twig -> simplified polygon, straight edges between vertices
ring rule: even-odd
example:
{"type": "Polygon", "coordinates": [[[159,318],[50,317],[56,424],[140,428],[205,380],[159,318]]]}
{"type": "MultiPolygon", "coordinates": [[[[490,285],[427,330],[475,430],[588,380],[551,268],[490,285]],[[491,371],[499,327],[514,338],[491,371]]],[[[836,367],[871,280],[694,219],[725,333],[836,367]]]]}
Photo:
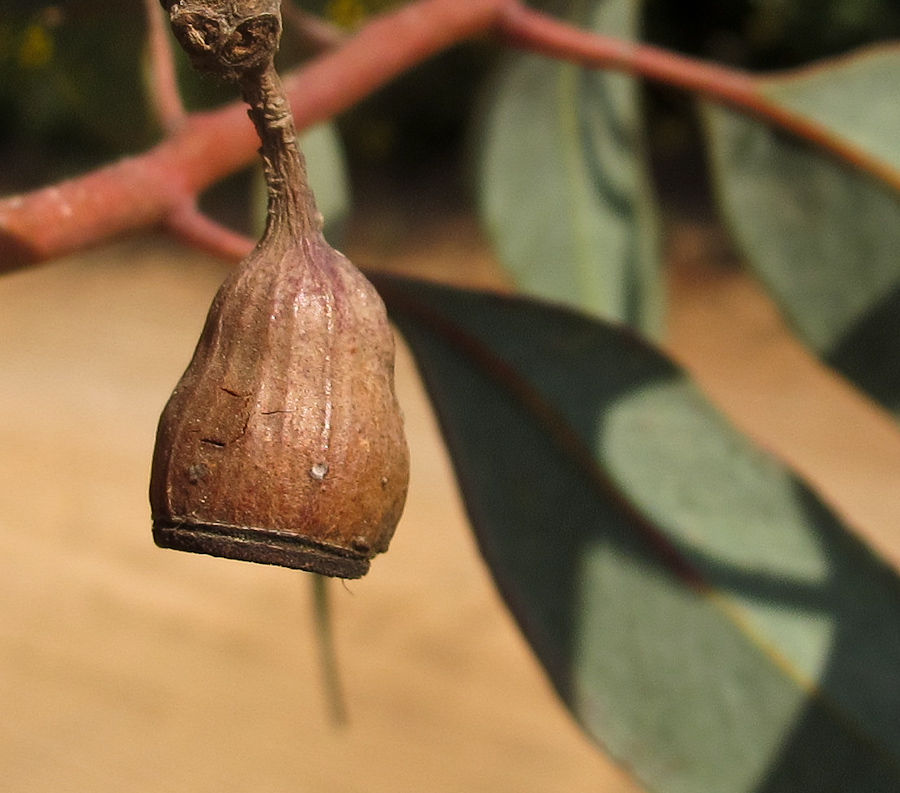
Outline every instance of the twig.
{"type": "MultiPolygon", "coordinates": [[[[48,261],[125,233],[162,224],[170,213],[180,210],[207,187],[253,161],[259,141],[242,104],[237,102],[215,112],[189,114],[179,129],[150,151],[105,167],[78,178],[22,195],[0,200],[0,273],[48,261]]],[[[421,0],[374,20],[337,50],[328,53],[296,71],[284,82],[298,131],[338,114],[412,66],[458,42],[491,29],[502,6],[516,0],[421,0]]]]}
{"type": "MultiPolygon", "coordinates": [[[[336,115],[413,66],[456,43],[491,32],[510,45],[594,68],[619,70],[688,90],[755,116],[798,135],[900,190],[900,172],[814,123],[783,108],[763,94],[765,81],[746,73],[662,50],[584,31],[527,8],[520,0],[419,0],[373,20],[343,44],[289,75],[284,84],[299,131],[336,115]]],[[[99,243],[110,236],[165,223],[172,213],[183,213],[204,189],[252,161],[258,142],[240,102],[214,112],[191,114],[157,147],[140,156],[128,159],[78,178],[24,195],[0,200],[0,273],[35,264],[99,243]]],[[[217,245],[211,226],[189,218],[190,223],[169,220],[183,237],[210,250],[237,250],[233,240],[217,245]]],[[[170,109],[163,112],[171,119],[176,113],[170,109]]]]}
{"type": "Polygon", "coordinates": [[[187,201],[183,206],[171,212],[164,225],[177,239],[195,248],[229,261],[237,262],[243,259],[254,247],[253,240],[232,230],[210,218],[198,210],[193,201],[187,201]]]}
{"type": "Polygon", "coordinates": [[[182,125],[187,115],[183,104],[178,85],[173,52],[163,9],[158,0],[144,0],[147,26],[148,74],[146,79],[149,96],[154,108],[156,117],[165,132],[172,133],[182,125]]]}
{"type": "MultiPolygon", "coordinates": [[[[680,55],[660,48],[584,31],[528,8],[517,1],[504,7],[498,21],[498,35],[512,46],[597,69],[611,69],[625,72],[697,94],[778,127],[822,148],[858,169],[868,172],[900,191],[900,172],[825,127],[789,110],[768,97],[763,90],[764,84],[773,77],[758,77],[743,71],[680,55]]],[[[801,68],[792,74],[807,71],[801,68]]]]}

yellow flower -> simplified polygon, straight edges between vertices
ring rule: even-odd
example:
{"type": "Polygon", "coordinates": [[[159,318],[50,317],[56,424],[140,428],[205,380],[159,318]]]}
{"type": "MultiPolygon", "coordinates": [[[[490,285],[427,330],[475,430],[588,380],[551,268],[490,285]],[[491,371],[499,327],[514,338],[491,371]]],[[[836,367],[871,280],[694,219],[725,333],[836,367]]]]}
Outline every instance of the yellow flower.
{"type": "Polygon", "coordinates": [[[326,12],[330,20],[336,24],[345,28],[353,28],[360,24],[364,19],[368,12],[365,3],[361,0],[331,0],[326,8],[326,12]]]}
{"type": "Polygon", "coordinates": [[[47,28],[37,23],[33,23],[26,28],[18,53],[19,64],[24,68],[37,69],[47,65],[52,58],[54,49],[53,40],[47,28]]]}
{"type": "Polygon", "coordinates": [[[385,11],[402,4],[402,0],[330,0],[326,8],[326,13],[330,20],[341,27],[348,28],[356,27],[364,21],[367,16],[385,11]]]}

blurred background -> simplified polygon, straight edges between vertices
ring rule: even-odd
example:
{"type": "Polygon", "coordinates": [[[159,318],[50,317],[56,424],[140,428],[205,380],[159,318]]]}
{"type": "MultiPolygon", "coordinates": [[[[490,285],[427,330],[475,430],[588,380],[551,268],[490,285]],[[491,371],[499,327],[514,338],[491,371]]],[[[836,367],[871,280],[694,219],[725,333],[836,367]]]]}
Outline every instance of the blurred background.
{"type": "MultiPolygon", "coordinates": [[[[72,173],[124,153],[140,151],[159,138],[159,131],[149,114],[143,85],[145,12],[141,0],[70,0],[53,4],[37,0],[3,0],[0,4],[0,142],[6,184],[36,185],[51,177],[72,173]]],[[[683,52],[755,70],[786,68],[900,34],[900,8],[895,0],[703,0],[645,0],[643,14],[645,39],[683,52]]],[[[357,172],[378,168],[398,176],[463,152],[483,82],[501,53],[486,40],[455,48],[411,71],[338,119],[349,162],[357,172]]],[[[294,0],[294,6],[318,15],[340,31],[349,33],[369,16],[403,4],[397,0],[294,0]]],[[[189,108],[210,107],[234,98],[234,89],[193,73],[178,52],[181,85],[189,108]]],[[[312,54],[310,42],[287,20],[279,67],[289,68],[312,54]]],[[[675,108],[685,110],[672,94],[662,91],[661,118],[668,123],[656,129],[657,141],[673,145],[675,108]]],[[[544,0],[532,4],[551,12],[570,10],[567,0],[544,0]]]]}
{"type": "MultiPolygon", "coordinates": [[[[159,140],[161,132],[149,109],[146,90],[145,11],[141,0],[70,0],[53,4],[38,0],[0,0],[0,190],[11,193],[69,176],[125,154],[140,152],[159,140]]],[[[349,169],[354,205],[383,204],[387,197],[400,202],[412,192],[418,197],[407,203],[418,207],[422,190],[448,209],[471,204],[470,167],[473,138],[490,75],[504,54],[486,39],[458,46],[410,71],[336,120],[341,166],[349,169]]],[[[765,71],[795,66],[900,34],[900,5],[894,0],[646,0],[642,5],[644,39],[686,53],[753,70],[765,71]]],[[[693,104],[682,92],[646,85],[650,148],[662,180],[694,181],[694,191],[706,192],[693,104]]],[[[339,34],[349,34],[371,15],[402,5],[402,0],[293,0],[291,7],[319,16],[339,34]]],[[[252,230],[251,176],[244,172],[213,188],[203,201],[206,209],[238,229],[252,230]]],[[[193,72],[179,50],[175,52],[185,104],[191,109],[213,107],[236,98],[234,88],[193,72]]],[[[288,69],[314,54],[316,48],[287,15],[278,67],[288,69]]],[[[572,13],[569,0],[537,0],[531,4],[553,13],[572,13]]]]}
{"type": "MultiPolygon", "coordinates": [[[[149,233],[0,280],[0,713],[0,787],[5,791],[484,791],[635,790],[576,728],[554,694],[493,588],[468,527],[450,466],[412,361],[401,346],[397,382],[409,429],[413,466],[409,505],[391,549],[362,581],[331,585],[337,647],[350,721],[344,728],[330,723],[314,636],[309,579],[301,573],[155,549],[150,538],[146,485],[157,416],[191,354],[208,305],[228,266],[149,233]]],[[[844,513],[888,545],[898,503],[889,486],[900,471],[900,437],[894,424],[855,396],[792,341],[771,304],[736,267],[728,242],[699,221],[670,228],[667,237],[672,298],[667,344],[741,426],[808,475],[844,513]],[[796,412],[812,393],[818,407],[796,412]],[[846,439],[842,427],[852,420],[855,437],[846,439]]],[[[356,264],[466,285],[505,289],[510,285],[479,229],[466,177],[471,130],[484,84],[502,54],[487,40],[454,49],[414,70],[336,121],[354,207],[341,242],[356,264]]],[[[144,100],[144,8],[138,0],[0,1],[0,193],[29,189],[147,148],[161,136],[144,100]]],[[[646,2],[646,36],[669,47],[755,69],[782,68],[900,33],[900,6],[888,0],[697,0],[646,2]]],[[[650,91],[653,147],[664,179],[668,163],[696,161],[691,105],[675,91],[650,91]]],[[[205,197],[211,211],[243,231],[253,226],[253,175],[232,178],[205,197]]],[[[301,4],[344,31],[396,3],[385,0],[324,0],[301,4]]],[[[232,101],[234,90],[190,73],[179,57],[184,95],[191,109],[232,101]]],[[[286,68],[310,56],[308,43],[288,29],[281,57],[286,68]]],[[[677,170],[703,194],[702,168],[677,170]]]]}

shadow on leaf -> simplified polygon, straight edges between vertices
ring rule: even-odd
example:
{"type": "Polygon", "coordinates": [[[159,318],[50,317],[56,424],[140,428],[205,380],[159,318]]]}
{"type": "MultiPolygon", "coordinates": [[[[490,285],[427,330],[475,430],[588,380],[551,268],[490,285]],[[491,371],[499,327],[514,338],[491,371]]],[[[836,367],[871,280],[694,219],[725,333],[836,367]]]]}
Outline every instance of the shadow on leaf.
{"type": "Polygon", "coordinates": [[[676,366],[626,330],[522,298],[500,297],[379,276],[376,283],[416,358],[438,415],[480,547],[510,608],[568,708],[586,731],[651,789],[672,792],[900,790],[900,696],[894,683],[900,663],[900,588],[895,574],[862,545],[815,496],[779,464],[755,449],[717,414],[676,366]]]}

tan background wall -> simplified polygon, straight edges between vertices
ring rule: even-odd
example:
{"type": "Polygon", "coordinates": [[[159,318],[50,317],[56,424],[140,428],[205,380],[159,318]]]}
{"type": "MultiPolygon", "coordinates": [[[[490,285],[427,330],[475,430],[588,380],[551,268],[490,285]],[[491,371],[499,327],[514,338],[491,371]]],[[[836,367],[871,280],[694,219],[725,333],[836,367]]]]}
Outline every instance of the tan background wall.
{"type": "MultiPolygon", "coordinates": [[[[150,236],[107,246],[99,251],[0,280],[0,789],[7,793],[79,791],[210,791],[430,791],[603,791],[618,793],[634,789],[581,735],[560,706],[500,602],[474,546],[427,401],[406,351],[399,357],[398,386],[408,423],[413,457],[411,499],[391,550],[362,581],[333,586],[337,642],[351,718],[350,726],[338,731],[328,723],[310,617],[309,583],[306,574],[156,549],[151,542],[146,494],[149,460],[158,413],[186,363],[224,266],[150,236]]],[[[702,383],[768,446],[792,458],[877,545],[900,561],[900,432],[872,407],[849,398],[843,386],[812,364],[784,334],[770,308],[737,272],[708,268],[718,254],[699,230],[687,228],[671,237],[676,259],[671,345],[698,372],[702,383]]],[[[378,266],[487,284],[499,281],[469,218],[451,219],[426,241],[394,245],[374,238],[351,254],[378,266]]]]}

